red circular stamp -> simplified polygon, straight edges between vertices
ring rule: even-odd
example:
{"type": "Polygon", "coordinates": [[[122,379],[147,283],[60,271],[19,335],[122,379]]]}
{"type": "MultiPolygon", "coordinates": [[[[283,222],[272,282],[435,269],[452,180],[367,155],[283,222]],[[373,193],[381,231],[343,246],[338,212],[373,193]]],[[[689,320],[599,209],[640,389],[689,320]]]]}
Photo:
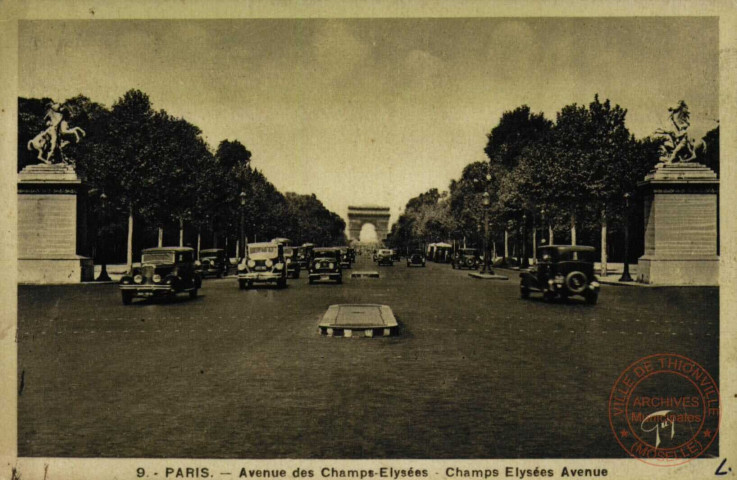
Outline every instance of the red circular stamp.
{"type": "Polygon", "coordinates": [[[716,438],[721,414],[719,392],[715,381],[703,367],[689,358],[675,354],[657,354],[645,357],[633,363],[622,373],[613,386],[609,401],[609,421],[616,440],[627,453],[651,465],[664,466],[680,465],[703,454],[716,438]]]}

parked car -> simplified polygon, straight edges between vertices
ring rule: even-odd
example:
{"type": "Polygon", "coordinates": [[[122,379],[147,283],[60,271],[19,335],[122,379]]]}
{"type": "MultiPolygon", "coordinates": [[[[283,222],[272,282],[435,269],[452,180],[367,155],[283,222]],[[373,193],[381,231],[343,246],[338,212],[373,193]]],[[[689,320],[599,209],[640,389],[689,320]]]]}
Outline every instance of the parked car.
{"type": "Polygon", "coordinates": [[[340,254],[340,258],[341,268],[349,269],[352,268],[352,261],[351,256],[347,247],[339,247],[340,254]]]}
{"type": "Polygon", "coordinates": [[[379,266],[384,265],[393,266],[394,258],[394,254],[392,250],[388,249],[379,249],[376,255],[377,257],[377,262],[379,266]]]}
{"type": "Polygon", "coordinates": [[[315,248],[313,251],[313,258],[309,268],[309,283],[312,284],[317,281],[323,281],[332,280],[339,284],[342,284],[342,272],[341,265],[340,250],[332,248],[315,248]]]}
{"type": "Polygon", "coordinates": [[[284,247],[284,255],[287,267],[287,276],[296,279],[300,278],[301,266],[299,260],[300,247],[284,247]]]}
{"type": "Polygon", "coordinates": [[[247,245],[247,253],[245,257],[238,266],[238,283],[240,289],[250,288],[255,283],[271,283],[275,284],[277,288],[284,288],[287,284],[287,269],[283,251],[284,245],[268,242],[269,243],[252,243],[247,245]]]}
{"type": "Polygon", "coordinates": [[[407,262],[406,260],[407,267],[416,266],[426,267],[426,260],[424,254],[419,250],[413,250],[407,257],[407,262]]]}
{"type": "Polygon", "coordinates": [[[528,298],[532,290],[542,292],[544,300],[551,300],[558,297],[565,298],[576,295],[580,295],[590,304],[596,304],[600,287],[599,283],[594,274],[594,260],[595,248],[588,246],[552,245],[538,248],[537,264],[531,267],[529,271],[520,274],[520,293],[522,298],[528,298]]]}
{"type": "Polygon", "coordinates": [[[481,263],[481,258],[479,255],[477,250],[473,248],[461,248],[453,256],[451,262],[452,269],[462,269],[464,268],[476,270],[481,263]]]}
{"type": "Polygon", "coordinates": [[[135,297],[148,297],[172,295],[187,292],[191,298],[197,297],[197,291],[201,286],[201,276],[195,267],[195,253],[192,248],[184,247],[162,247],[142,250],[140,266],[134,268],[122,277],[120,283],[123,304],[129,305],[135,297]]]}
{"type": "Polygon", "coordinates": [[[196,266],[202,277],[213,276],[220,278],[228,274],[230,265],[230,261],[223,249],[205,249],[200,251],[200,256],[199,260],[195,262],[196,266]]]}

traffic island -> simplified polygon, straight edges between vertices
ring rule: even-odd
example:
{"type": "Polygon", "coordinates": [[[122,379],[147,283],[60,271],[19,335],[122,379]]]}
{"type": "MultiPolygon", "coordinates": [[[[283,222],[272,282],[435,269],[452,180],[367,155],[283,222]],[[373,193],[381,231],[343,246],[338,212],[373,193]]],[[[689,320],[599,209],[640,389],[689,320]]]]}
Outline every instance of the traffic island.
{"type": "Polygon", "coordinates": [[[336,304],[329,307],[319,324],[319,334],[334,337],[366,337],[391,336],[398,334],[398,324],[390,307],[386,305],[372,304],[336,304]]]}
{"type": "Polygon", "coordinates": [[[470,272],[468,275],[473,278],[479,279],[490,280],[508,280],[507,276],[491,273],[470,272]]]}
{"type": "Polygon", "coordinates": [[[351,273],[351,278],[379,278],[379,274],[378,271],[356,271],[351,273]]]}

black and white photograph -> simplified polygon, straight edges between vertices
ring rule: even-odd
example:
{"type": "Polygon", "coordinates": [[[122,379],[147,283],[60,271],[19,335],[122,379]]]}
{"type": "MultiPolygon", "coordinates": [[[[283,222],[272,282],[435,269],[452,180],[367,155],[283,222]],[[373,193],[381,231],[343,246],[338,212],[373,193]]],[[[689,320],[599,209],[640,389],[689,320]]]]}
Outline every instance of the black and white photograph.
{"type": "Polygon", "coordinates": [[[506,16],[468,2],[457,13],[418,9],[326,14],[303,4],[298,13],[186,14],[141,11],[70,2],[71,12],[43,14],[41,1],[34,8],[16,14],[10,47],[18,54],[4,118],[13,130],[3,133],[5,178],[4,298],[11,298],[1,339],[13,360],[5,371],[12,442],[0,479],[269,478],[356,479],[584,477],[657,478],[733,478],[737,469],[734,453],[735,327],[727,316],[734,276],[734,195],[720,177],[733,174],[734,86],[725,82],[730,8],[619,15],[553,14],[551,9],[506,16]],[[95,470],[88,461],[125,459],[118,470],[95,470]]]}

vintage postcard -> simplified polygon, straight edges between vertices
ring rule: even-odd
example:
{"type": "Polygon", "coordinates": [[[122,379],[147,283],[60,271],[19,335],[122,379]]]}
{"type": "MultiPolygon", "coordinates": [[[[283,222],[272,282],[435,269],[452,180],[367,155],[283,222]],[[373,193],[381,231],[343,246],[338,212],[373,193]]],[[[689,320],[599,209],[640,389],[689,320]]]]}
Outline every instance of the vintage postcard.
{"type": "Polygon", "coordinates": [[[0,480],[285,478],[311,480],[601,478],[734,478],[737,473],[734,294],[735,282],[735,8],[731,2],[302,2],[2,2],[2,301],[3,394],[0,480]]]}

